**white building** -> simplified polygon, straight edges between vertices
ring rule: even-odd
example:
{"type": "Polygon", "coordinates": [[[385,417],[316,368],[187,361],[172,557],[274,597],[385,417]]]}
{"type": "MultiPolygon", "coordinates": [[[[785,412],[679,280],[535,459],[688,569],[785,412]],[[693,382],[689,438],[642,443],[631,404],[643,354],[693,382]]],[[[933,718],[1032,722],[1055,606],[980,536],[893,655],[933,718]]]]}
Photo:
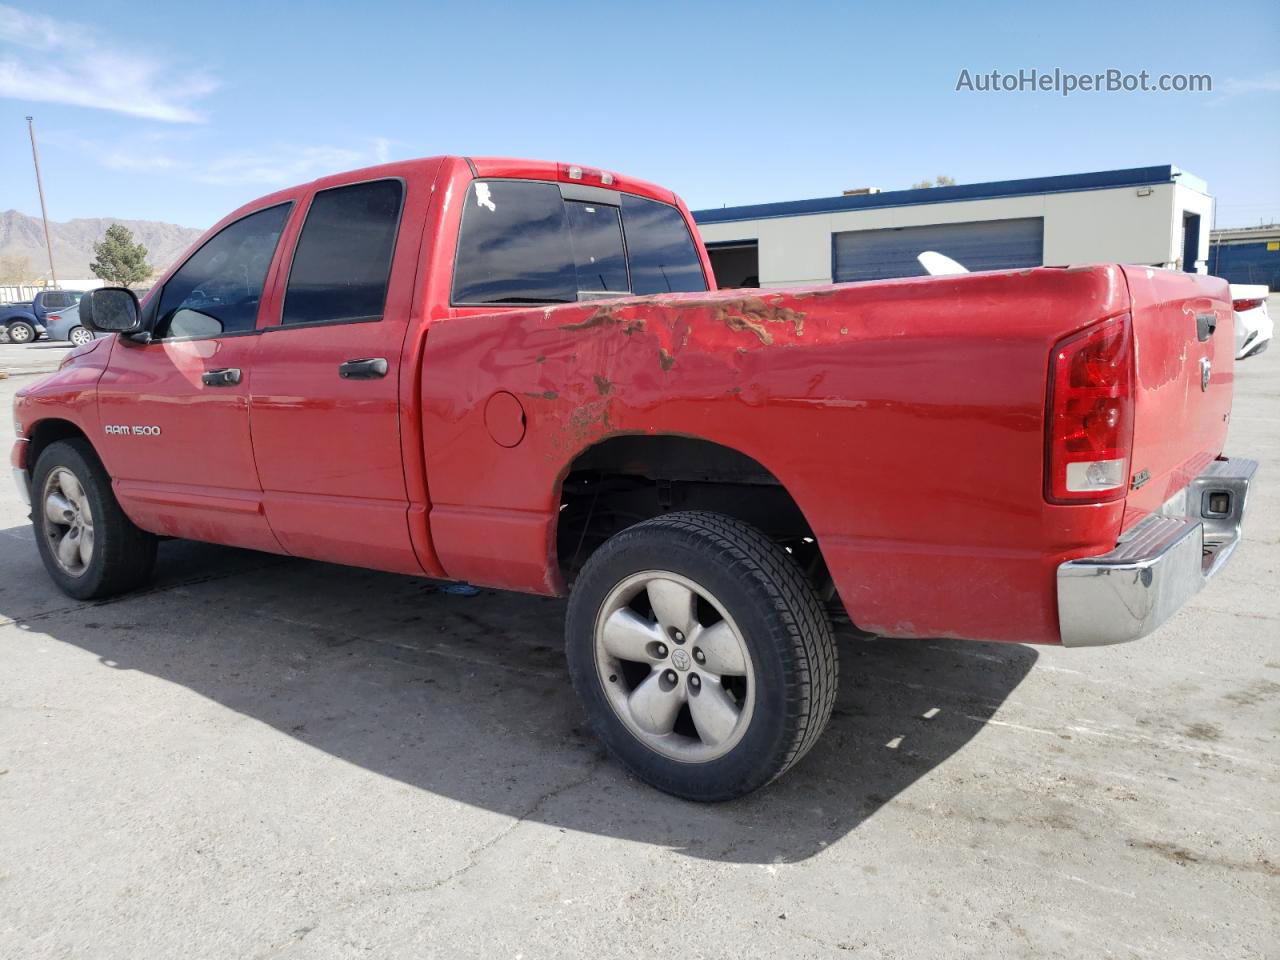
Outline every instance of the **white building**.
{"type": "Polygon", "coordinates": [[[972,270],[1106,262],[1130,263],[1206,272],[1213,200],[1204,181],[1169,165],[1069,175],[886,192],[866,192],[826,198],[693,211],[721,286],[778,286],[827,283],[923,275],[915,256],[926,249],[943,253],[972,270]]]}

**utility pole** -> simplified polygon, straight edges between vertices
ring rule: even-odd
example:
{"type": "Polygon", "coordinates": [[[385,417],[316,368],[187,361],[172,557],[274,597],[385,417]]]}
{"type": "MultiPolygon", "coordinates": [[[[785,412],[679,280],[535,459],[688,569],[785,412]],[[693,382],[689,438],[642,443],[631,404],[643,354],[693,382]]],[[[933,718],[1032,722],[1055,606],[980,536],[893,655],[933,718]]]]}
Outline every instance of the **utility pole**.
{"type": "Polygon", "coordinates": [[[53,287],[58,286],[54,264],[46,207],[34,130],[32,116],[26,116],[31,144],[38,191],[42,215],[43,226],[50,269],[50,276],[53,287]]]}

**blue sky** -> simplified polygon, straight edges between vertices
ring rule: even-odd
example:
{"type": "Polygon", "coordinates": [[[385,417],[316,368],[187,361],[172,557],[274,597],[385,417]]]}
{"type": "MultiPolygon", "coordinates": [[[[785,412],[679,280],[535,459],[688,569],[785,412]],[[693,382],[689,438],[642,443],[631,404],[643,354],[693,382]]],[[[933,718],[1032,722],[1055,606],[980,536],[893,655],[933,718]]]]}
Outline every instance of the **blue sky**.
{"type": "Polygon", "coordinates": [[[893,190],[944,173],[960,183],[1172,163],[1210,182],[1220,227],[1280,220],[1280,6],[1275,3],[992,4],[766,2],[540,3],[281,3],[222,0],[218,3],[0,1],[0,208],[39,213],[23,116],[35,114],[51,219],[108,215],[207,226],[245,200],[322,174],[392,159],[441,153],[501,154],[577,162],[626,172],[671,186],[695,208],[832,195],[844,188],[871,185],[893,190]],[[1108,69],[1213,75],[1213,93],[956,93],[959,72],[1034,68],[1086,73],[1108,69]]]}

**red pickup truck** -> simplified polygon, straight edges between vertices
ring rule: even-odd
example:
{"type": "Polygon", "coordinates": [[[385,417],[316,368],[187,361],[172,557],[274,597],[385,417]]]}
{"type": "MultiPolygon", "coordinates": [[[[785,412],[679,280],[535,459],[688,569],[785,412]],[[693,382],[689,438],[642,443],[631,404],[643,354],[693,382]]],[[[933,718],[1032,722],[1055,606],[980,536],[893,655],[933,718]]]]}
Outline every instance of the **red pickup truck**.
{"type": "Polygon", "coordinates": [[[779,776],[814,744],[831,712],[838,675],[830,615],[842,608],[857,627],[886,636],[1087,645],[1131,640],[1157,628],[1221,566],[1238,541],[1253,462],[1221,456],[1232,396],[1232,305],[1226,282],[1204,276],[1113,265],[1037,269],[782,290],[719,291],[686,207],[671,191],[629,177],[567,164],[444,156],[379,166],[280,191],[242,207],[212,228],[140,304],[126,289],[97,290],[81,302],[83,322],[119,334],[76,349],[57,372],[18,393],[13,468],[31,501],[38,549],[52,579],[74,598],[100,598],[141,586],[152,572],[158,537],[178,537],[568,599],[566,651],[572,680],[602,741],[634,773],[667,792],[704,801],[738,796],[779,776]]]}

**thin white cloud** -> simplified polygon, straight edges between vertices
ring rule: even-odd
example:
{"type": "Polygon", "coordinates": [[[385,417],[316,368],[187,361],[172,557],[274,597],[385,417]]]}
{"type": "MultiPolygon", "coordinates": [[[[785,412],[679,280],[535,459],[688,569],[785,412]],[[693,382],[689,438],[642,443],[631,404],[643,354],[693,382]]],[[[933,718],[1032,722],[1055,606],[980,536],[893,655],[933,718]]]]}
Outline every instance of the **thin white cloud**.
{"type": "Polygon", "coordinates": [[[1280,71],[1273,70],[1254,77],[1246,78],[1229,77],[1219,85],[1215,84],[1215,96],[1209,103],[1217,105],[1241,96],[1275,93],[1280,92],[1280,71]]]}
{"type": "Polygon", "coordinates": [[[306,146],[289,145],[234,152],[213,159],[192,173],[195,180],[206,183],[220,185],[254,184],[283,187],[330,174],[387,161],[392,141],[385,138],[373,138],[367,145],[358,147],[306,146]]]}
{"type": "Polygon", "coordinates": [[[373,140],[373,155],[378,164],[385,163],[390,160],[391,149],[396,141],[383,137],[375,137],[373,140]]]}
{"type": "Polygon", "coordinates": [[[102,138],[87,138],[73,131],[56,128],[43,132],[42,140],[44,145],[74,155],[78,161],[91,161],[108,169],[139,172],[177,171],[185,167],[184,162],[168,152],[173,144],[179,144],[188,140],[190,136],[186,129],[176,128],[145,130],[125,136],[102,138]]]}
{"type": "Polygon", "coordinates": [[[1228,96],[1255,93],[1271,93],[1280,92],[1280,71],[1271,71],[1257,77],[1249,78],[1228,78],[1222,88],[1222,93],[1228,96]]]}
{"type": "Polygon", "coordinates": [[[175,170],[181,166],[180,162],[164,154],[132,151],[124,148],[106,150],[98,156],[102,165],[110,169],[140,172],[155,172],[175,170]]]}
{"type": "Polygon", "coordinates": [[[201,145],[209,140],[203,133],[187,128],[164,128],[144,130],[126,136],[91,138],[56,128],[45,133],[44,144],[65,150],[107,169],[130,172],[171,174],[174,179],[215,185],[285,187],[334,173],[389,162],[395,140],[383,137],[360,138],[344,146],[279,144],[209,155],[201,145]]]}
{"type": "Polygon", "coordinates": [[[118,52],[99,38],[99,32],[78,23],[25,12],[0,3],[0,96],[22,100],[57,103],[107,110],[171,123],[201,123],[204,119],[193,104],[219,86],[211,77],[165,64],[136,51],[130,44],[121,44],[118,52]]]}

